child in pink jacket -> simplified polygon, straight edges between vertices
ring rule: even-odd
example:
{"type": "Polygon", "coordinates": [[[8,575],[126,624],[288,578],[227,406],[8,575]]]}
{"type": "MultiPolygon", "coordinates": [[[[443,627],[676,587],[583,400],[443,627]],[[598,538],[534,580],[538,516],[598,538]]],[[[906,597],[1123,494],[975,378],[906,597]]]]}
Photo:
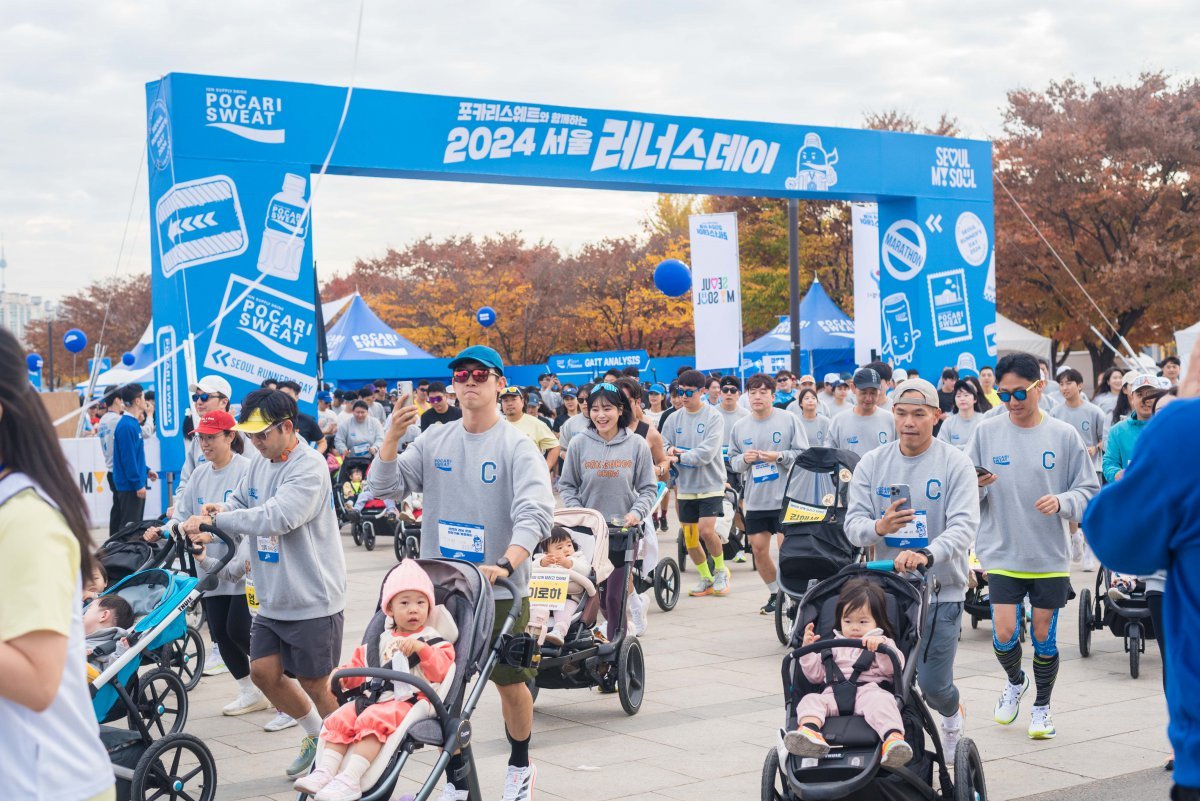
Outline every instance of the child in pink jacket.
{"type": "MultiPolygon", "coordinates": [[[[321,737],[325,745],[315,771],[295,781],[294,790],[315,795],[316,801],[355,801],[363,795],[360,780],[391,734],[397,730],[404,718],[422,696],[410,686],[396,682],[404,694],[383,697],[359,714],[353,701],[341,706],[324,721],[321,737]]],[[[387,576],[381,596],[381,607],[390,619],[381,635],[379,643],[380,666],[400,670],[406,664],[410,673],[423,678],[437,689],[454,662],[454,646],[426,623],[435,605],[434,588],[429,577],[414,560],[405,559],[387,576]]],[[[359,645],[350,661],[338,669],[367,667],[365,645],[359,645]]],[[[365,679],[346,679],[342,683],[348,690],[358,686],[365,679]]]]}
{"type": "MultiPolygon", "coordinates": [[[[895,697],[881,686],[881,682],[893,681],[893,666],[890,656],[877,652],[872,664],[859,675],[854,711],[855,715],[861,715],[882,740],[882,764],[890,768],[907,764],[913,756],[912,748],[903,738],[903,722],[895,697]]],[[[837,599],[836,614],[841,629],[834,631],[834,638],[861,639],[868,651],[875,652],[883,644],[896,652],[903,666],[903,657],[893,639],[886,613],[886,595],[879,585],[864,579],[847,581],[837,599]]],[[[821,757],[831,750],[820,731],[827,717],[839,715],[832,686],[826,686],[821,692],[808,694],[801,699],[797,708],[799,728],[784,735],[784,746],[789,752],[800,756],[821,757]]],[[[815,684],[825,684],[827,679],[822,660],[822,652],[807,653],[800,660],[804,675],[815,684]]],[[[833,661],[847,680],[853,672],[853,665],[862,655],[862,649],[847,647],[832,648],[833,661]]],[[[812,622],[805,629],[803,645],[807,646],[819,639],[812,622]]]]}

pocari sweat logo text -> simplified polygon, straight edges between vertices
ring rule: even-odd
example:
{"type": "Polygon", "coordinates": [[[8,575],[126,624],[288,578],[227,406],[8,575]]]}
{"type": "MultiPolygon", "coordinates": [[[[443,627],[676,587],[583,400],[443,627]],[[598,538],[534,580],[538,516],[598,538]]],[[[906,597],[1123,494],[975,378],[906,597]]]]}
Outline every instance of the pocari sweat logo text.
{"type": "Polygon", "coordinates": [[[284,144],[286,131],[281,123],[282,97],[253,95],[242,89],[208,88],[205,93],[206,112],[205,117],[207,127],[219,128],[246,139],[265,144],[284,144]]]}

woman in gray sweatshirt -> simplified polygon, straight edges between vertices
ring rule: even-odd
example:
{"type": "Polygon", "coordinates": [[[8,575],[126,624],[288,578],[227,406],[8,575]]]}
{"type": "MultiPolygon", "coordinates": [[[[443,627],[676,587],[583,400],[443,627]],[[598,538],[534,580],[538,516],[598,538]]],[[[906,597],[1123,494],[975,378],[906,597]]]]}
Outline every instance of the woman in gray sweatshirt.
{"type": "MultiPolygon", "coordinates": [[[[588,400],[587,410],[591,423],[587,429],[573,437],[567,451],[559,488],[564,505],[570,508],[589,508],[598,510],[610,521],[628,527],[639,526],[649,515],[657,496],[653,459],[646,440],[627,431],[634,416],[628,400],[615,386],[600,384],[594,387],[588,400]]],[[[621,594],[615,591],[627,578],[627,567],[614,561],[614,571],[605,583],[604,606],[608,638],[613,639],[620,618],[621,594]]]]}
{"type": "Polygon", "coordinates": [[[355,402],[352,416],[339,425],[335,437],[335,448],[343,458],[347,456],[373,456],[382,444],[384,433],[380,422],[369,415],[369,407],[365,401],[360,400],[355,402]]]}

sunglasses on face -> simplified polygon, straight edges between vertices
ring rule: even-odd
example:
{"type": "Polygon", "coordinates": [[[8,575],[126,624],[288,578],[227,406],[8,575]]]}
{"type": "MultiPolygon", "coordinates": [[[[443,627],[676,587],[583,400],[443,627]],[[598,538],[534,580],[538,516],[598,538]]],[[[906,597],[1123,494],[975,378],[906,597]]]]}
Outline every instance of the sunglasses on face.
{"type": "Polygon", "coordinates": [[[428,399],[431,404],[438,404],[442,402],[445,398],[442,396],[429,396],[428,399]]]}
{"type": "Polygon", "coordinates": [[[267,434],[281,425],[283,421],[279,421],[260,432],[248,434],[249,438],[253,441],[261,442],[265,441],[267,434]]]}
{"type": "Polygon", "coordinates": [[[691,398],[698,393],[702,391],[698,389],[683,389],[681,388],[676,390],[676,397],[691,398]]]}
{"type": "Polygon", "coordinates": [[[1019,401],[1025,401],[1028,396],[1028,392],[1036,387],[1041,382],[1036,380],[1024,389],[1018,389],[1010,392],[1006,390],[998,389],[997,394],[1001,402],[1007,403],[1012,399],[1019,401]]]}
{"type": "Polygon", "coordinates": [[[613,384],[609,382],[603,382],[595,385],[594,390],[606,390],[615,393],[619,393],[618,388],[613,384]]]}
{"type": "Polygon", "coordinates": [[[731,386],[726,386],[721,388],[721,392],[724,394],[739,394],[740,391],[735,387],[731,386]]]}
{"type": "Polygon", "coordinates": [[[211,398],[223,397],[216,393],[195,393],[191,395],[192,402],[206,402],[211,398]]]}
{"type": "Polygon", "coordinates": [[[476,369],[472,370],[458,370],[453,372],[453,381],[460,384],[469,382],[468,380],[478,383],[484,383],[494,374],[491,370],[483,369],[476,369]]]}

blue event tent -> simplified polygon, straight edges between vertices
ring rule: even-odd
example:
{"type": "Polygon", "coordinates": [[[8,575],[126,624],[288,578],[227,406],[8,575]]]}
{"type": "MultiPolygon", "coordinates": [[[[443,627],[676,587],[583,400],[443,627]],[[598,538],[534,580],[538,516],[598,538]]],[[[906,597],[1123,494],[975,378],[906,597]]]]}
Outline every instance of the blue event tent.
{"type": "Polygon", "coordinates": [[[374,313],[357,292],[349,301],[338,319],[326,332],[328,360],[324,367],[324,379],[345,387],[355,388],[378,378],[395,380],[448,375],[447,360],[436,358],[397,333],[374,313]]]}
{"type": "MultiPolygon", "coordinates": [[[[801,372],[813,374],[818,380],[827,372],[852,372],[855,366],[854,323],[831,299],[817,280],[800,303],[801,372]]],[[[790,369],[790,318],[781,315],[779,324],[768,333],[743,348],[743,370],[747,373],[758,371],[773,373],[780,369],[790,369]]]]}

